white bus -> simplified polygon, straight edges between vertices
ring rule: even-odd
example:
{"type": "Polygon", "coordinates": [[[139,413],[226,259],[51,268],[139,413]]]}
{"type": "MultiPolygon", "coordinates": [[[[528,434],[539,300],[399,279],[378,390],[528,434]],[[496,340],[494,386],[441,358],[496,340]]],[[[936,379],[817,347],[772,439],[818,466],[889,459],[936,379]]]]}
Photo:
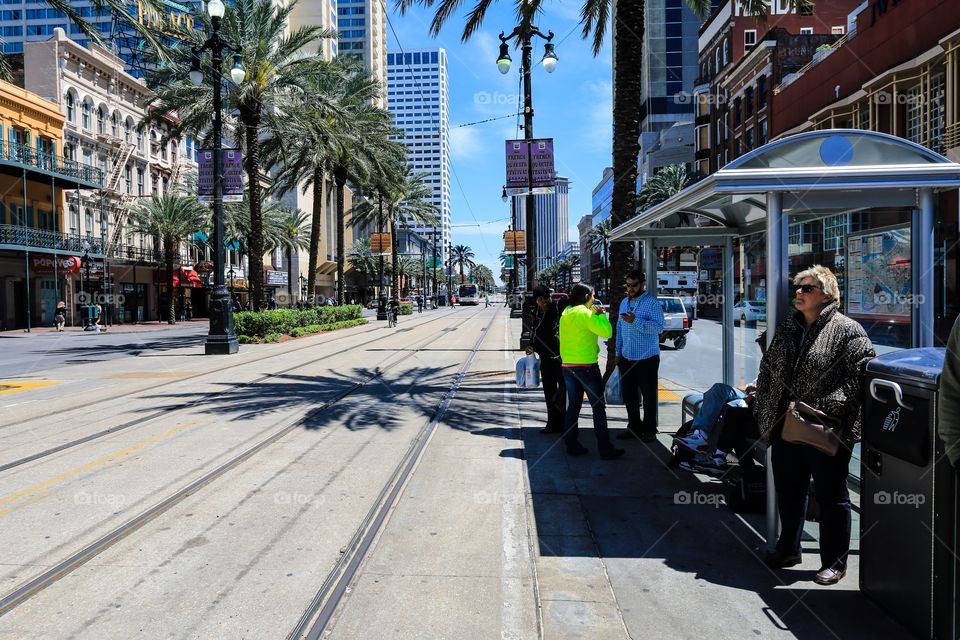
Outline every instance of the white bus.
{"type": "Polygon", "coordinates": [[[473,284],[463,284],[459,286],[457,301],[460,305],[477,305],[480,303],[480,299],[477,285],[473,284]]]}

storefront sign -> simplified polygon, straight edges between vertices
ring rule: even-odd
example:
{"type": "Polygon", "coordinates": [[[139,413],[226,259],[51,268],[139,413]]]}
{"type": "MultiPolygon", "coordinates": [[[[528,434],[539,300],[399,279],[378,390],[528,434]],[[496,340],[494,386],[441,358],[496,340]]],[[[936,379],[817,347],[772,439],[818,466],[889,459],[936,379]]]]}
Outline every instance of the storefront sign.
{"type": "MultiPolygon", "coordinates": [[[[243,168],[242,151],[234,149],[222,149],[223,197],[223,202],[241,202],[243,197],[243,168]]],[[[213,198],[214,185],[213,150],[200,150],[198,165],[199,172],[198,185],[198,199],[202,202],[212,202],[213,198]]]]}
{"type": "Polygon", "coordinates": [[[81,258],[73,256],[65,257],[38,257],[32,257],[30,266],[31,270],[38,273],[51,273],[55,272],[68,273],[75,273],[80,271],[82,264],[81,258]]]}
{"type": "Polygon", "coordinates": [[[276,271],[270,270],[266,272],[266,284],[269,286],[286,286],[288,283],[288,272],[282,271],[276,271]]]}

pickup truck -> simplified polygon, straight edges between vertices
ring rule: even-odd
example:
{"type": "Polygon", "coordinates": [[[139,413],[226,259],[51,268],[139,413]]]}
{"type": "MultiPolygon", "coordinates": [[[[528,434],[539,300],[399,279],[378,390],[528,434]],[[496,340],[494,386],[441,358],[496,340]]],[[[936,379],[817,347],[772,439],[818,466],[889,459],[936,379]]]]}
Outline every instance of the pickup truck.
{"type": "Polygon", "coordinates": [[[684,349],[686,342],[686,335],[690,329],[690,321],[681,297],[670,297],[664,296],[658,298],[664,317],[664,329],[660,336],[660,341],[672,340],[675,349],[684,349]]]}

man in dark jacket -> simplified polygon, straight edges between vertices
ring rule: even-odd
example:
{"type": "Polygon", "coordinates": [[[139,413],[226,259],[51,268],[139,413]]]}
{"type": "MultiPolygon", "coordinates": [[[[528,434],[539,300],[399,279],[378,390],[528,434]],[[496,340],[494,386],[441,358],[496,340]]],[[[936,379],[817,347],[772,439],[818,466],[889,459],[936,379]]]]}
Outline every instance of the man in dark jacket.
{"type": "Polygon", "coordinates": [[[960,317],[957,317],[947,344],[940,386],[939,411],[938,427],[940,436],[946,446],[946,453],[954,467],[960,471],[960,317]]]}
{"type": "Polygon", "coordinates": [[[533,296],[536,307],[530,346],[526,349],[527,354],[536,353],[540,359],[540,370],[547,411],[547,423],[540,433],[549,434],[554,433],[558,434],[563,432],[566,398],[566,394],[559,348],[559,322],[560,312],[556,303],[551,300],[549,289],[541,285],[534,289],[533,296]]]}

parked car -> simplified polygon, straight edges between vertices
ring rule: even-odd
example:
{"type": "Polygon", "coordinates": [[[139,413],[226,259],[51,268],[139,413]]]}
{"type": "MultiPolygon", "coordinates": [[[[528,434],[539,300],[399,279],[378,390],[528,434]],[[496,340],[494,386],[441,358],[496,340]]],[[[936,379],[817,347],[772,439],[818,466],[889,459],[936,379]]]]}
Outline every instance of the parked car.
{"type": "Polygon", "coordinates": [[[680,297],[673,297],[663,296],[658,298],[664,317],[664,329],[660,336],[660,341],[672,340],[675,349],[684,349],[686,342],[686,335],[690,329],[690,321],[684,303],[680,297]]]}
{"type": "Polygon", "coordinates": [[[734,305],[734,324],[741,323],[745,325],[748,323],[755,323],[758,321],[766,321],[766,301],[761,301],[742,300],[734,305]]]}

